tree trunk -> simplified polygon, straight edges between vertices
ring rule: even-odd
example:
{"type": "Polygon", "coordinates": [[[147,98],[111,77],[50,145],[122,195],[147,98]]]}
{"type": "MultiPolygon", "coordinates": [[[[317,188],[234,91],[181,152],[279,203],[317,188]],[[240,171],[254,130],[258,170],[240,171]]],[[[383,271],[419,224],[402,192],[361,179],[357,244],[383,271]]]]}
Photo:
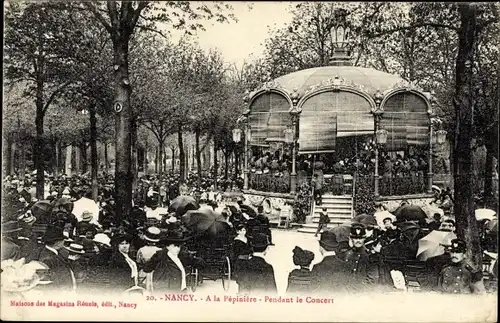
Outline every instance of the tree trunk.
{"type": "Polygon", "coordinates": [[[144,174],[147,175],[148,173],[148,167],[149,163],[148,156],[148,146],[146,142],[144,150],[143,163],[144,174]]]}
{"type": "Polygon", "coordinates": [[[73,163],[74,167],[72,167],[72,170],[74,170],[74,173],[79,174],[81,170],[80,165],[81,167],[80,156],[80,151],[79,147],[74,146],[75,149],[72,149],[74,157],[73,163]]]}
{"type": "Polygon", "coordinates": [[[214,164],[213,175],[214,187],[216,190],[218,186],[217,182],[218,170],[217,146],[214,141],[214,147],[213,145],[214,153],[214,164]]]}
{"type": "Polygon", "coordinates": [[[84,174],[87,173],[88,169],[88,162],[87,151],[87,147],[85,143],[82,143],[80,147],[81,157],[82,173],[84,174]]]}
{"type": "Polygon", "coordinates": [[[165,147],[162,150],[163,155],[162,166],[163,164],[163,169],[166,174],[167,170],[167,151],[165,147]]]}
{"type": "Polygon", "coordinates": [[[109,166],[108,149],[108,141],[104,142],[104,165],[105,171],[107,174],[109,170],[109,166]]]}
{"type": "Polygon", "coordinates": [[[68,145],[66,148],[65,168],[65,173],[67,176],[71,176],[72,174],[72,145],[68,145]]]}
{"type": "Polygon", "coordinates": [[[25,177],[26,163],[26,148],[24,143],[20,143],[19,146],[19,175],[22,179],[23,178],[25,177]]]}
{"type": "Polygon", "coordinates": [[[176,151],[175,147],[171,147],[172,155],[172,163],[171,167],[172,171],[172,175],[175,171],[176,155],[175,153],[176,151]]]}
{"type": "Polygon", "coordinates": [[[224,172],[224,176],[227,181],[228,178],[229,161],[230,153],[225,152],[224,155],[225,168],[224,172]]]}
{"type": "Polygon", "coordinates": [[[90,151],[91,159],[91,181],[92,199],[97,202],[98,194],[98,167],[97,144],[97,120],[96,115],[95,106],[89,106],[90,124],[90,147],[91,153],[90,151]]]}
{"type": "Polygon", "coordinates": [[[234,154],[234,160],[235,166],[234,164],[235,172],[235,177],[238,177],[239,173],[239,162],[240,164],[239,155],[239,150],[237,146],[236,146],[233,152],[234,154]]]}
{"type": "Polygon", "coordinates": [[[129,36],[116,36],[113,40],[115,73],[114,71],[115,95],[115,104],[121,107],[121,111],[116,113],[115,122],[115,195],[117,223],[121,223],[125,216],[130,214],[132,197],[132,183],[133,177],[131,169],[131,142],[130,138],[131,126],[131,115],[132,111],[130,103],[131,89],[129,77],[128,55],[129,45],[129,36]]]}
{"type": "Polygon", "coordinates": [[[137,149],[138,151],[137,142],[137,123],[135,119],[136,118],[132,118],[131,123],[131,130],[130,134],[131,146],[132,170],[133,179],[132,184],[132,191],[135,192],[137,188],[138,182],[138,154],[137,149]]]}
{"type": "Polygon", "coordinates": [[[44,173],[45,169],[44,160],[44,156],[43,152],[44,148],[44,131],[43,127],[44,117],[43,90],[43,82],[37,81],[36,106],[36,117],[35,119],[36,129],[35,148],[33,153],[34,159],[34,165],[37,172],[36,179],[36,197],[41,201],[44,197],[44,173]]]}
{"type": "Polygon", "coordinates": [[[166,172],[166,168],[164,166],[164,160],[163,162],[164,156],[163,157],[164,147],[164,142],[160,140],[159,142],[158,153],[158,165],[159,165],[157,174],[158,173],[161,177],[164,169],[166,172]]]}
{"type": "Polygon", "coordinates": [[[184,148],[182,131],[182,127],[180,127],[178,131],[178,138],[179,156],[180,166],[179,168],[181,181],[184,181],[186,179],[185,176],[186,171],[185,166],[186,166],[185,161],[185,153],[184,148]]]}
{"type": "Polygon", "coordinates": [[[200,141],[200,132],[198,128],[197,127],[195,134],[195,147],[196,151],[195,156],[196,154],[196,163],[198,178],[198,183],[197,183],[199,187],[201,186],[202,176],[202,169],[201,164],[202,166],[201,160],[200,141]]]}
{"type": "Polygon", "coordinates": [[[62,146],[62,142],[60,139],[57,143],[57,158],[58,164],[56,176],[59,176],[63,169],[64,161],[62,150],[63,150],[62,146]]]}
{"type": "Polygon", "coordinates": [[[458,237],[465,240],[467,245],[467,256],[476,268],[481,268],[482,258],[477,222],[474,215],[473,185],[472,166],[472,151],[471,147],[473,131],[473,100],[471,89],[473,58],[475,43],[475,32],[477,28],[477,10],[473,4],[464,4],[460,3],[459,8],[461,23],[458,33],[459,39],[458,53],[456,61],[456,83],[454,104],[456,113],[457,129],[455,134],[454,161],[455,167],[454,171],[455,215],[457,226],[457,233],[458,237]]]}
{"type": "Polygon", "coordinates": [[[14,174],[14,158],[16,149],[15,148],[15,142],[10,138],[5,139],[6,155],[7,160],[5,166],[5,173],[6,175],[10,175],[14,174]]]}

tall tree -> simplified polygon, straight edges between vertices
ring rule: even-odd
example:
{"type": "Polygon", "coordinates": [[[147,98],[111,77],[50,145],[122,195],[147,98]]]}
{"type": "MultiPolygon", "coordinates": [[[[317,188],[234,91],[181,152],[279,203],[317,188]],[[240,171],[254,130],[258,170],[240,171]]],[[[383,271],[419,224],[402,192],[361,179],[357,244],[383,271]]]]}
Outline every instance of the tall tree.
{"type": "Polygon", "coordinates": [[[130,213],[132,196],[131,145],[130,135],[131,130],[132,112],[130,101],[132,90],[129,73],[129,51],[130,39],[137,29],[146,29],[155,30],[161,33],[157,28],[156,22],[171,24],[172,28],[180,28],[191,31],[204,27],[197,21],[204,19],[215,19],[221,22],[228,21],[223,9],[229,9],[228,5],[185,2],[170,2],[158,3],[151,1],[108,1],[105,3],[83,2],[83,4],[106,29],[111,39],[113,46],[113,60],[115,91],[115,103],[118,108],[116,116],[116,133],[115,144],[116,154],[115,185],[117,214],[120,222],[122,216],[126,216],[130,213]]]}
{"type": "Polygon", "coordinates": [[[26,82],[25,95],[33,99],[36,107],[36,139],[34,153],[34,160],[37,173],[37,198],[42,199],[44,192],[44,164],[43,160],[44,136],[44,118],[48,109],[57,99],[68,85],[73,81],[74,77],[72,62],[66,59],[64,52],[69,49],[78,50],[78,34],[69,21],[69,13],[64,3],[43,2],[45,3],[10,3],[5,15],[5,54],[4,61],[6,66],[5,71],[7,81],[13,83],[22,81],[26,82]]]}

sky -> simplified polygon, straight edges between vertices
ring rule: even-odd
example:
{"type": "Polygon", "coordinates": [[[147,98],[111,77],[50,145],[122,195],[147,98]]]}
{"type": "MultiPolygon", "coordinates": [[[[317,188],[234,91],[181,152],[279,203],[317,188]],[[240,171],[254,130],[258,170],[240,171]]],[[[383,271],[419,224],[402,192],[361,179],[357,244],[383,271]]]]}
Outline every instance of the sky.
{"type": "MultiPolygon", "coordinates": [[[[222,54],[227,63],[233,63],[239,67],[253,54],[254,58],[260,56],[263,52],[264,48],[263,44],[268,35],[268,26],[273,27],[281,27],[292,20],[292,15],[286,10],[289,6],[290,2],[285,2],[270,1],[266,2],[252,2],[252,9],[248,9],[248,4],[244,2],[230,2],[234,14],[239,22],[222,23],[224,24],[208,22],[204,24],[206,31],[198,31],[198,42],[203,49],[217,48],[222,54]]],[[[172,32],[172,39],[175,41],[180,37],[180,33],[172,32]]]]}

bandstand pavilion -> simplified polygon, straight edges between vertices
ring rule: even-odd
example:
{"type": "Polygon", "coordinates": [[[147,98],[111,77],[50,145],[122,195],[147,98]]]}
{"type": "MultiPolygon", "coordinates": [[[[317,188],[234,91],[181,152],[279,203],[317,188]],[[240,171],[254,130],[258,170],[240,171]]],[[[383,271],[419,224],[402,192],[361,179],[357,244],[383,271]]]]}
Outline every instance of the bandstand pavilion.
{"type": "MultiPolygon", "coordinates": [[[[432,160],[432,147],[436,142],[443,143],[447,132],[434,126],[435,117],[433,111],[435,100],[432,93],[423,91],[400,77],[370,68],[351,66],[348,47],[343,35],[333,40],[334,52],[329,66],[318,67],[301,70],[284,75],[264,84],[249,94],[246,99],[248,109],[239,120],[244,136],[239,129],[233,133],[238,141],[242,136],[245,146],[244,179],[244,192],[258,203],[267,197],[290,199],[297,193],[297,160],[302,156],[312,156],[330,154],[339,154],[339,144],[349,138],[364,142],[372,142],[374,169],[370,177],[373,187],[373,194],[375,199],[391,198],[380,194],[379,157],[379,150],[382,149],[386,152],[407,152],[412,149],[426,152],[426,170],[419,189],[407,194],[420,197],[429,195],[432,191],[433,179],[432,160]],[[256,148],[271,150],[287,148],[289,152],[289,177],[285,178],[289,193],[280,195],[274,191],[253,187],[251,179],[255,171],[249,164],[252,157],[252,151],[256,148]]],[[[332,28],[332,35],[346,32],[342,27],[332,28]]],[[[342,177],[346,181],[356,180],[355,173],[342,177]]],[[[354,197],[357,191],[353,189],[342,194],[354,197]]]]}

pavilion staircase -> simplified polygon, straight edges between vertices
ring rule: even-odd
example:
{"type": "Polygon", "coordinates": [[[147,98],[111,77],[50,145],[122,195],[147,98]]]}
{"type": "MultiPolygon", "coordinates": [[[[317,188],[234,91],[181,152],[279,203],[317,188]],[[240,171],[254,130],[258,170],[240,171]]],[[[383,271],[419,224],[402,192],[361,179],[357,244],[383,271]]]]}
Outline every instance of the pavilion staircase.
{"type": "Polygon", "coordinates": [[[312,215],[312,223],[303,224],[302,227],[297,230],[300,232],[313,234],[316,232],[322,208],[327,208],[327,213],[330,219],[330,223],[326,226],[330,228],[337,226],[349,221],[353,216],[353,195],[330,195],[324,194],[322,197],[322,205],[317,207],[314,203],[312,215]]]}

